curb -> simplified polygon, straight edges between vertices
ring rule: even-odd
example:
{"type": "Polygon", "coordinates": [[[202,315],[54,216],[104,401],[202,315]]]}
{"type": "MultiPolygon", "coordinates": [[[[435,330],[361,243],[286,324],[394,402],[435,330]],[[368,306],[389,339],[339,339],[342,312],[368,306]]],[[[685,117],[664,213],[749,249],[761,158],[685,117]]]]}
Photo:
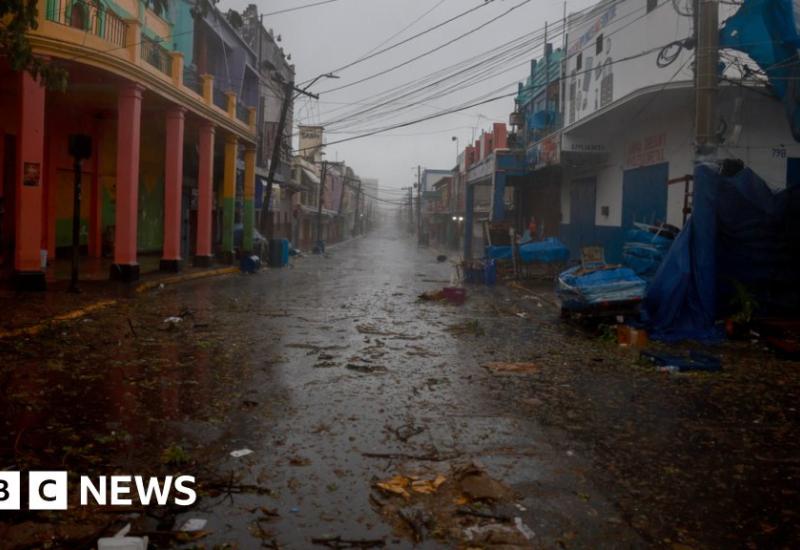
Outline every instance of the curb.
{"type": "Polygon", "coordinates": [[[162,285],[171,285],[198,279],[207,278],[228,274],[238,273],[241,270],[237,267],[225,267],[212,270],[199,272],[183,275],[177,275],[139,284],[136,288],[136,293],[141,293],[158,287],[162,285]]]}
{"type": "MultiPolygon", "coordinates": [[[[81,308],[57,315],[48,320],[30,326],[0,332],[0,339],[21,336],[33,336],[53,324],[81,318],[91,313],[117,304],[118,300],[102,300],[81,308]]],[[[236,267],[226,267],[208,271],[204,271],[183,275],[178,275],[158,280],[139,284],[135,289],[136,293],[142,293],[163,285],[172,285],[193,280],[236,273],[240,270],[236,267]]]]}

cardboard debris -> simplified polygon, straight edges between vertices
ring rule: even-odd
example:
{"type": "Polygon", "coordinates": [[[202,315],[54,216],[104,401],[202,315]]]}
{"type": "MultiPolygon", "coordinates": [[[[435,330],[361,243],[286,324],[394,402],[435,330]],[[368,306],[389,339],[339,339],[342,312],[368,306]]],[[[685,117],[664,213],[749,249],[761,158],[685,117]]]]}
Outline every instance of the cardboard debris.
{"type": "Polygon", "coordinates": [[[491,362],[482,366],[494,374],[501,375],[517,375],[532,374],[539,371],[539,367],[535,363],[517,362],[491,362]]]}
{"type": "Polygon", "coordinates": [[[433,479],[420,479],[415,476],[410,476],[396,475],[387,480],[375,483],[377,487],[388,493],[400,495],[407,499],[411,498],[411,492],[422,494],[435,494],[440,486],[446,482],[446,477],[440,474],[433,479]]]}

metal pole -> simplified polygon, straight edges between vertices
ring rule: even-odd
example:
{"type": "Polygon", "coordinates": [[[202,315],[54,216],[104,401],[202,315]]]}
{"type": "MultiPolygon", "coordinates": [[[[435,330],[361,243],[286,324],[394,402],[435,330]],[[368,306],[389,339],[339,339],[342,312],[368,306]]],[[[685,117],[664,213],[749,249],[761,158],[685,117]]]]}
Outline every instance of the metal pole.
{"type": "Polygon", "coordinates": [[[80,292],[78,286],[79,259],[80,237],[80,215],[81,193],[81,182],[82,164],[80,159],[76,158],[74,164],[74,182],[73,205],[72,234],[72,254],[71,279],[69,291],[75,293],[80,292]]]}
{"type": "Polygon", "coordinates": [[[421,166],[418,165],[418,169],[417,190],[418,190],[417,197],[417,227],[418,243],[421,242],[422,236],[422,226],[421,209],[422,205],[421,196],[421,166]]]}
{"type": "Polygon", "coordinates": [[[549,121],[549,95],[550,73],[550,66],[549,61],[550,59],[547,38],[548,40],[548,23],[546,20],[544,31],[544,52],[545,74],[545,126],[544,135],[548,135],[549,121]]]}
{"type": "Polygon", "coordinates": [[[355,217],[354,221],[353,234],[356,235],[360,233],[360,222],[359,218],[360,210],[360,205],[361,189],[362,183],[359,179],[358,189],[356,194],[355,217]]]}
{"type": "Polygon", "coordinates": [[[273,234],[274,221],[270,212],[270,205],[272,194],[272,188],[275,174],[280,158],[280,153],[283,135],[289,107],[292,101],[292,92],[294,88],[294,83],[290,81],[285,84],[284,95],[281,114],[273,145],[272,157],[270,163],[267,181],[267,187],[264,200],[266,204],[261,208],[265,208],[268,217],[267,236],[268,239],[272,238],[273,234]]]}
{"type": "Polygon", "coordinates": [[[408,187],[409,195],[408,202],[409,218],[409,231],[413,232],[413,187],[408,187]]]}
{"type": "Polygon", "coordinates": [[[715,132],[716,118],[716,106],[718,85],[719,41],[719,17],[717,0],[696,0],[695,7],[696,18],[695,29],[697,39],[696,62],[696,107],[695,134],[696,160],[711,160],[716,157],[717,147],[715,132]]]}
{"type": "Polygon", "coordinates": [[[327,161],[323,161],[322,164],[321,176],[320,180],[318,196],[318,208],[317,215],[316,234],[317,248],[321,253],[324,249],[324,245],[322,245],[322,222],[323,196],[327,175],[327,161]]]}

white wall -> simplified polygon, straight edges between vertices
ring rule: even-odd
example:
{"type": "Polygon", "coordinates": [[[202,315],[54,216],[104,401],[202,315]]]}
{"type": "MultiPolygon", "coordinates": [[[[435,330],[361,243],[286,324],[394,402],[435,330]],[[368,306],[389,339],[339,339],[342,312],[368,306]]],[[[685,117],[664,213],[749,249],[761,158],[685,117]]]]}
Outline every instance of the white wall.
{"type": "MultiPolygon", "coordinates": [[[[637,166],[669,162],[669,179],[677,178],[693,172],[694,160],[693,136],[694,128],[694,104],[689,90],[671,90],[664,92],[648,103],[647,109],[617,107],[615,116],[631,122],[629,126],[613,123],[613,132],[603,121],[609,114],[591,123],[591,128],[581,132],[582,139],[606,142],[609,153],[607,162],[599,168],[589,169],[566,166],[561,192],[562,223],[570,223],[570,180],[593,175],[597,176],[595,219],[596,226],[617,226],[621,225],[623,177],[624,171],[637,166]],[[602,216],[601,210],[603,206],[609,206],[609,216],[602,216]]],[[[800,157],[800,144],[793,141],[781,102],[756,91],[733,85],[723,87],[720,93],[718,114],[728,127],[724,135],[725,141],[719,151],[720,158],[740,158],[775,190],[785,187],[787,158],[800,157]],[[733,142],[736,126],[740,126],[738,141],[733,142]]],[[[668,187],[667,222],[681,228],[684,196],[684,183],[677,183],[668,187]]]]}
{"type": "Polygon", "coordinates": [[[630,60],[625,59],[692,35],[692,18],[679,15],[670,0],[661,0],[655,9],[648,13],[646,0],[605,0],[594,7],[568,17],[567,50],[564,113],[566,127],[641,88],[673,81],[691,80],[692,76],[689,60],[694,53],[683,50],[673,64],[661,69],[656,64],[658,50],[630,60]],[[596,49],[597,39],[602,34],[602,52],[598,54],[596,49]],[[581,69],[577,68],[579,53],[581,58],[581,69]]]}

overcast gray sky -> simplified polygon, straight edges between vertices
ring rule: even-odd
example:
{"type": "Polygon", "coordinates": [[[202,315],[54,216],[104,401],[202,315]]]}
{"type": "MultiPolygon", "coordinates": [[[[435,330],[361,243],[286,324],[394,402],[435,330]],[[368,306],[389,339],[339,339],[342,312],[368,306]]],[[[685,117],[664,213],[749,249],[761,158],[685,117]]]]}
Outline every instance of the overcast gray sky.
{"type": "MultiPolygon", "coordinates": [[[[340,80],[319,80],[310,90],[321,94],[319,101],[299,99],[295,108],[295,123],[317,124],[331,121],[364,106],[352,105],[374,102],[377,95],[400,87],[429,74],[486,52],[516,38],[543,28],[546,21],[551,26],[559,26],[563,17],[564,3],[556,0],[495,0],[473,12],[426,35],[338,73],[340,80]],[[328,91],[335,87],[349,84],[406,61],[481,25],[520,4],[519,8],[474,33],[421,59],[392,72],[342,90],[328,91]]],[[[264,24],[282,38],[281,43],[295,65],[298,83],[336,69],[362,57],[428,11],[432,11],[383,47],[389,46],[481,4],[484,0],[336,0],[320,6],[265,17],[264,24]]],[[[495,121],[506,122],[513,107],[513,98],[508,98],[389,132],[327,147],[327,160],[345,160],[361,177],[378,177],[382,188],[400,188],[414,182],[417,164],[429,168],[450,169],[456,164],[456,145],[451,138],[457,135],[461,149],[495,121]]],[[[331,142],[370,130],[425,117],[473,100],[513,92],[517,82],[528,77],[528,60],[541,56],[541,39],[534,43],[515,45],[501,62],[487,63],[458,77],[479,76],[481,70],[491,69],[495,74],[483,74],[488,79],[469,87],[455,86],[455,93],[433,99],[391,115],[383,114],[389,106],[370,114],[382,116],[356,123],[351,116],[329,128],[325,141],[331,142]]],[[[266,13],[313,3],[320,0],[269,0],[258,3],[260,13],[266,13]]],[[[220,9],[243,9],[250,0],[221,0],[220,9]]],[[[595,3],[589,0],[573,0],[566,5],[570,13],[595,3]]],[[[421,96],[408,96],[390,107],[394,109],[421,100],[421,96]]],[[[560,48],[562,35],[550,32],[549,41],[560,48]]],[[[455,79],[441,85],[453,85],[455,79]]]]}

